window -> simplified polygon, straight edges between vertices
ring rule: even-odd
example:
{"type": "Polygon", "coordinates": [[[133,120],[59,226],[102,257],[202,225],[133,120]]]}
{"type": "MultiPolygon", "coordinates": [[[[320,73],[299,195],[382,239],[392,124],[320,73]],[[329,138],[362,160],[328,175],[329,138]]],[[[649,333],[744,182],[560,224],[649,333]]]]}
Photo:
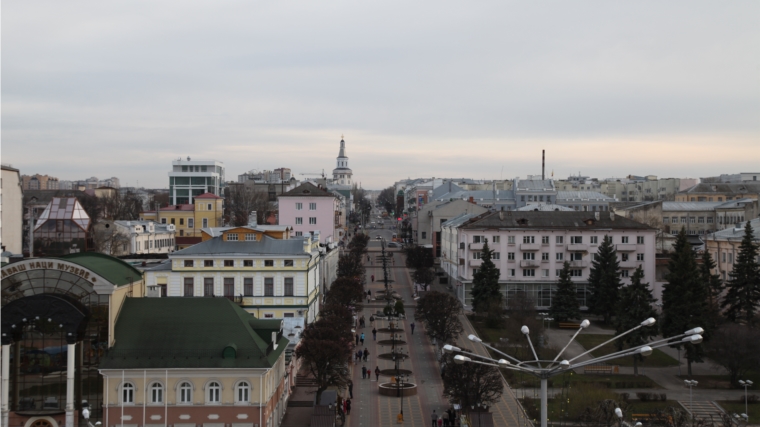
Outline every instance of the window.
{"type": "Polygon", "coordinates": [[[211,211],[212,209],[212,203],[211,205],[210,203],[206,205],[206,210],[211,211]]]}
{"type": "Polygon", "coordinates": [[[544,244],[549,244],[549,236],[542,236],[541,239],[541,243],[544,244]]]}
{"type": "Polygon", "coordinates": [[[573,277],[582,277],[582,270],[580,269],[571,269],[570,272],[570,276],[573,277]]]}
{"type": "Polygon", "coordinates": [[[303,223],[303,217],[296,217],[295,220],[296,225],[302,225],[303,223]]]}
{"type": "Polygon", "coordinates": [[[295,314],[291,312],[289,313],[283,313],[283,317],[286,318],[291,318],[296,317],[293,315],[295,314]]]}
{"type": "Polygon", "coordinates": [[[629,277],[629,270],[621,270],[621,272],[620,276],[624,278],[625,278],[629,277]]]}
{"type": "Polygon", "coordinates": [[[184,218],[180,218],[179,221],[179,225],[184,225],[184,218]]]}
{"type": "Polygon", "coordinates": [[[294,279],[291,277],[287,277],[285,278],[284,279],[284,296],[293,296],[294,294],[294,279]]]}
{"type": "Polygon", "coordinates": [[[473,236],[473,243],[483,243],[485,242],[485,238],[484,236],[476,235],[477,236],[473,236]]]}
{"type": "Polygon", "coordinates": [[[161,224],[166,224],[167,222],[166,223],[166,218],[161,218],[161,224]]]}
{"type": "Polygon", "coordinates": [[[637,244],[644,244],[644,236],[637,236],[637,244]]]}
{"type": "Polygon", "coordinates": [[[253,296],[253,278],[244,278],[244,284],[243,288],[244,296],[253,296]]]}
{"type": "Polygon", "coordinates": [[[150,389],[151,403],[158,404],[163,403],[163,386],[159,383],[152,383],[150,389]]]}
{"type": "Polygon", "coordinates": [[[697,220],[698,223],[705,223],[705,218],[703,217],[698,217],[697,220]]]}
{"type": "Polygon", "coordinates": [[[422,233],[421,231],[421,239],[427,239],[427,235],[426,235],[427,233],[423,231],[422,233]]]}
{"type": "Polygon", "coordinates": [[[264,316],[264,318],[272,318],[275,316],[271,313],[265,313],[264,316]]]}
{"type": "Polygon", "coordinates": [[[309,219],[309,223],[310,225],[314,225],[317,224],[317,218],[315,217],[310,217],[309,219]]]}
{"type": "Polygon", "coordinates": [[[544,252],[544,253],[540,254],[542,255],[541,259],[543,260],[541,261],[548,261],[549,259],[549,253],[544,252]]]}
{"type": "Polygon", "coordinates": [[[535,236],[523,236],[523,243],[528,244],[536,243],[535,242],[535,236]]]}
{"type": "Polygon", "coordinates": [[[500,243],[500,236],[492,236],[492,243],[500,243]]]}
{"type": "Polygon", "coordinates": [[[728,256],[728,263],[731,264],[733,263],[733,253],[729,253],[728,256]]]}
{"type": "Polygon", "coordinates": [[[500,260],[500,252],[492,252],[492,259],[495,260],[500,260]]]}
{"type": "Polygon", "coordinates": [[[508,269],[509,276],[511,277],[515,277],[516,275],[516,270],[514,269],[508,269]]]}
{"type": "Polygon", "coordinates": [[[535,275],[535,269],[523,269],[522,272],[523,277],[534,277],[535,275]]]}
{"type": "Polygon", "coordinates": [[[507,253],[508,257],[507,259],[510,260],[515,260],[515,253],[513,252],[509,252],[507,253]]]}
{"type": "Polygon", "coordinates": [[[224,260],[224,267],[234,267],[234,260],[224,260]]]}
{"type": "Polygon", "coordinates": [[[482,259],[482,252],[473,252],[472,254],[474,259],[479,260],[477,259],[482,259]]]}
{"type": "Polygon", "coordinates": [[[559,277],[562,270],[560,269],[556,269],[555,272],[555,277],[559,277]]]}
{"type": "Polygon", "coordinates": [[[264,262],[264,266],[267,267],[273,267],[274,265],[274,261],[272,260],[265,260],[264,262]]]}
{"type": "Polygon", "coordinates": [[[253,260],[244,260],[243,262],[243,266],[246,267],[253,267],[253,260]]]}
{"type": "Polygon", "coordinates": [[[170,221],[173,226],[175,223],[175,218],[171,218],[171,219],[170,221]]]}
{"type": "Polygon", "coordinates": [[[292,260],[284,260],[284,267],[293,267],[294,265],[294,261],[292,260]]]}
{"type": "Polygon", "coordinates": [[[713,218],[711,217],[707,217],[706,219],[706,223],[711,224],[713,223],[713,218]]]}
{"type": "Polygon", "coordinates": [[[598,244],[598,236],[590,236],[590,244],[598,244]]]}
{"type": "Polygon", "coordinates": [[[228,233],[227,236],[227,240],[230,241],[238,241],[238,234],[236,233],[228,233]]]}
{"type": "Polygon", "coordinates": [[[573,252],[575,253],[570,253],[569,256],[570,261],[578,261],[582,260],[583,254],[579,252],[573,252]]]}
{"type": "Polygon", "coordinates": [[[564,240],[564,236],[556,236],[555,241],[556,244],[563,244],[564,240]]]}
{"type": "Polygon", "coordinates": [[[309,210],[313,211],[317,210],[317,204],[315,203],[309,203],[309,210]]]}
{"type": "Polygon", "coordinates": [[[296,237],[301,237],[303,235],[302,231],[296,231],[295,234],[296,237]]]}
{"type": "Polygon", "coordinates": [[[622,254],[621,255],[621,261],[625,262],[628,261],[629,257],[628,254],[624,253],[622,254]]]}
{"type": "Polygon", "coordinates": [[[686,217],[680,217],[681,221],[680,222],[684,224],[688,221],[687,220],[686,217]]]}
{"type": "Polygon", "coordinates": [[[250,399],[250,385],[246,382],[241,382],[237,384],[235,396],[236,396],[236,403],[248,403],[250,399]]]}
{"type": "Polygon", "coordinates": [[[214,279],[212,278],[204,278],[204,296],[214,296],[214,279]]]}
{"type": "Polygon", "coordinates": [[[515,244],[515,236],[508,236],[508,244],[515,244]]]}
{"type": "Polygon", "coordinates": [[[207,403],[220,403],[221,385],[217,382],[212,382],[208,384],[208,388],[207,403]]]}
{"type": "Polygon", "coordinates": [[[194,219],[192,218],[188,218],[188,228],[194,228],[194,219]]]}
{"type": "Polygon", "coordinates": [[[193,267],[194,265],[194,261],[192,260],[184,260],[184,267],[193,267]]]}
{"type": "Polygon", "coordinates": [[[226,277],[223,282],[224,286],[223,293],[224,291],[224,296],[228,298],[234,297],[235,289],[234,282],[234,278],[226,277]]]}
{"type": "Polygon", "coordinates": [[[644,254],[640,253],[635,255],[637,256],[636,257],[637,261],[644,261],[644,254]]]}
{"type": "Polygon", "coordinates": [[[668,217],[663,217],[663,223],[666,224],[670,223],[670,218],[668,217]]]}
{"type": "Polygon", "coordinates": [[[689,217],[689,223],[693,223],[691,224],[695,223],[696,218],[694,217],[689,217]]]}
{"type": "Polygon", "coordinates": [[[524,252],[522,255],[522,259],[525,260],[535,260],[535,253],[529,252],[524,252]]]}
{"type": "Polygon", "coordinates": [[[245,236],[245,240],[248,241],[256,241],[256,234],[254,233],[246,233],[245,236]]]}
{"type": "Polygon", "coordinates": [[[563,261],[564,257],[564,254],[562,253],[556,253],[555,255],[555,259],[558,261],[563,261]]]}
{"type": "Polygon", "coordinates": [[[204,260],[204,267],[213,267],[214,265],[214,261],[212,260],[204,260]]]}
{"type": "Polygon", "coordinates": [[[134,394],[135,388],[133,384],[129,383],[124,383],[122,386],[122,403],[129,404],[134,403],[134,394]]]}
{"type": "Polygon", "coordinates": [[[570,239],[570,244],[582,244],[583,240],[582,236],[571,236],[570,239]]]}
{"type": "Polygon", "coordinates": [[[194,296],[194,279],[191,277],[185,277],[184,280],[184,296],[186,297],[190,297],[194,296]]]}
{"type": "Polygon", "coordinates": [[[298,202],[294,205],[296,206],[296,210],[302,210],[303,208],[303,203],[299,202],[298,202]]]}
{"type": "Polygon", "coordinates": [[[542,272],[542,276],[540,277],[549,277],[549,269],[543,269],[541,270],[542,272]]]}
{"type": "Polygon", "coordinates": [[[264,295],[267,296],[274,296],[274,279],[272,278],[265,278],[264,281],[265,281],[264,288],[264,295]]]}

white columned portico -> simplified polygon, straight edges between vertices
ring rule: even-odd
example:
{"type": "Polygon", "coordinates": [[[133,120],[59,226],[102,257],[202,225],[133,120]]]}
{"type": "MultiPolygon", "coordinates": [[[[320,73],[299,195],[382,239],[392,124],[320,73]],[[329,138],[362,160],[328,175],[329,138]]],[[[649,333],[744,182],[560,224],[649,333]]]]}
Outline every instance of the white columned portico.
{"type": "Polygon", "coordinates": [[[2,400],[1,404],[2,418],[2,426],[8,426],[9,420],[9,386],[10,364],[10,345],[6,344],[2,344],[2,400]]]}
{"type": "Polygon", "coordinates": [[[75,363],[76,358],[75,355],[75,350],[76,344],[68,344],[67,357],[67,371],[66,394],[66,410],[65,419],[66,427],[75,427],[74,411],[75,411],[74,399],[75,363]]]}

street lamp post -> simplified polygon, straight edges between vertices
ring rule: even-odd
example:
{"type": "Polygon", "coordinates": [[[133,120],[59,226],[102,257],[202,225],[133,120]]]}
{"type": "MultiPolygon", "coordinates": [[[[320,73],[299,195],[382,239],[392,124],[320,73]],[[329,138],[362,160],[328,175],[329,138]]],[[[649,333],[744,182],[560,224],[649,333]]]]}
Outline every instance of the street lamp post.
{"type": "Polygon", "coordinates": [[[642,423],[641,422],[637,422],[632,426],[628,423],[623,420],[623,414],[622,410],[618,407],[619,408],[615,408],[614,414],[618,417],[620,425],[620,427],[625,427],[623,426],[632,427],[641,427],[642,423]]]}
{"type": "Polygon", "coordinates": [[[754,383],[750,380],[738,380],[739,384],[745,388],[745,414],[748,415],[748,398],[747,393],[748,387],[752,386],[754,383]]]}
{"type": "Polygon", "coordinates": [[[684,380],[684,384],[690,389],[690,404],[689,409],[692,420],[692,426],[693,424],[694,420],[693,407],[692,409],[693,401],[693,387],[698,385],[698,381],[692,380],[684,380]]]}
{"type": "Polygon", "coordinates": [[[648,318],[635,327],[630,329],[571,359],[558,361],[560,357],[580,332],[587,328],[591,323],[587,320],[583,320],[579,328],[564,347],[553,360],[539,360],[529,336],[529,328],[525,325],[521,329],[529,344],[535,360],[521,361],[485,343],[474,334],[469,335],[469,339],[474,342],[479,342],[489,349],[511,360],[502,359],[497,360],[470,352],[449,344],[443,346],[444,351],[458,353],[454,358],[454,362],[458,364],[468,362],[523,372],[539,377],[541,384],[541,427],[547,427],[548,419],[547,405],[548,397],[548,379],[569,370],[632,355],[650,356],[653,349],[680,343],[687,343],[698,344],[702,342],[703,329],[699,327],[687,331],[681,334],[655,341],[584,361],[576,361],[581,357],[586,355],[640,328],[651,326],[656,322],[654,318],[648,318]]]}

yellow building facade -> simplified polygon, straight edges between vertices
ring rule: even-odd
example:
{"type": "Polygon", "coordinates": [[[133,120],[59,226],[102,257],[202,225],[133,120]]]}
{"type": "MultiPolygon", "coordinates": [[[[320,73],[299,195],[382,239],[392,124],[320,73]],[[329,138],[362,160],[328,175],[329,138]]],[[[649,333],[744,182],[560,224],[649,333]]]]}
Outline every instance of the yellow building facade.
{"type": "Polygon", "coordinates": [[[183,249],[202,241],[202,229],[206,228],[221,227],[223,222],[224,199],[213,194],[207,193],[195,197],[195,204],[170,205],[155,211],[146,211],[141,213],[140,220],[151,220],[163,224],[174,224],[176,231],[177,249],[183,249]]]}

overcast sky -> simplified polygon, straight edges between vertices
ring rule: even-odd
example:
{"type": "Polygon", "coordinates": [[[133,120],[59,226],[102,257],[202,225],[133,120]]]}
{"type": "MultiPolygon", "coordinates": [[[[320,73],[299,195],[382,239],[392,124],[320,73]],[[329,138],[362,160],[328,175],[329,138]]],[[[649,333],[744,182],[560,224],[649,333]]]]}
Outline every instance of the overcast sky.
{"type": "Polygon", "coordinates": [[[653,174],[663,177],[695,177],[760,170],[760,3],[756,1],[555,1],[531,2],[287,1],[273,2],[127,1],[9,1],[2,2],[2,160],[27,174],[42,173],[65,179],[118,176],[124,185],[166,188],[171,161],[181,156],[224,161],[228,181],[248,170],[290,167],[294,173],[332,171],[342,133],[355,177],[365,188],[382,189],[400,178],[429,176],[497,179],[541,173],[541,149],[547,149],[547,171],[557,178],[579,173],[601,178],[653,174]]]}

